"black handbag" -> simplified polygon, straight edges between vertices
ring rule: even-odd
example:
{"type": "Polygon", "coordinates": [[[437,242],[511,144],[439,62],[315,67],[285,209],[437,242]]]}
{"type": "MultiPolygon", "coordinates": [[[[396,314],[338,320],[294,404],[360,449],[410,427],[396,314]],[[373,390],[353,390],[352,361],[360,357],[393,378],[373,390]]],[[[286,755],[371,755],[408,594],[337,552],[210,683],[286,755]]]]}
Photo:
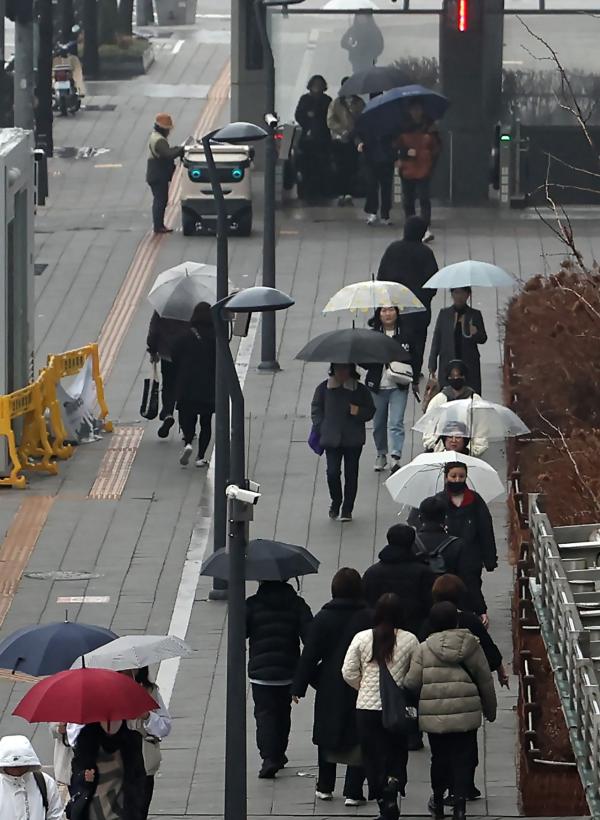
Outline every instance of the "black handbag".
{"type": "Polygon", "coordinates": [[[382,704],[382,722],[383,728],[390,732],[407,736],[416,733],[418,729],[418,722],[417,709],[410,702],[410,697],[402,686],[397,685],[386,663],[379,662],[380,696],[382,704]]]}
{"type": "Polygon", "coordinates": [[[156,418],[158,414],[159,400],[159,384],[156,365],[154,362],[153,367],[152,377],[144,379],[142,400],[140,408],[140,415],[147,420],[152,420],[156,418]]]}

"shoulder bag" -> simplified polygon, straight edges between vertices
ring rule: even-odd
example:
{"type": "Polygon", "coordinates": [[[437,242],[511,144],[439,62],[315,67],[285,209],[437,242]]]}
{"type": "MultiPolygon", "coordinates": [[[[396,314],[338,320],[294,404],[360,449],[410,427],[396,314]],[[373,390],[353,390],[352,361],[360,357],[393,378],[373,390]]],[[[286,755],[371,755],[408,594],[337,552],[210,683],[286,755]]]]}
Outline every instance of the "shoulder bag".
{"type": "Polygon", "coordinates": [[[379,663],[380,695],[382,706],[382,724],[384,729],[395,734],[407,735],[414,734],[418,729],[418,722],[417,709],[409,703],[409,697],[404,687],[397,685],[386,663],[379,663]]]}
{"type": "Polygon", "coordinates": [[[399,387],[407,387],[413,382],[413,370],[411,365],[407,363],[396,361],[388,363],[385,367],[387,374],[392,381],[399,387]]]}

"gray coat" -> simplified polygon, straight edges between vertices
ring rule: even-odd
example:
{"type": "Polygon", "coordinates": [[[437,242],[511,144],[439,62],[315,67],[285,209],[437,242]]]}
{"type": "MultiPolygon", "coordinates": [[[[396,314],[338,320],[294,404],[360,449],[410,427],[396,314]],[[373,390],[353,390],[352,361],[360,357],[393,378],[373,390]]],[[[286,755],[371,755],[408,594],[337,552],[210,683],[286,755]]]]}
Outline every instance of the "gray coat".
{"type": "Polygon", "coordinates": [[[349,389],[345,386],[335,387],[328,387],[328,379],[316,387],[311,406],[311,416],[313,427],[319,435],[321,446],[325,448],[352,447],[363,447],[366,440],[365,424],[375,415],[375,407],[370,391],[362,384],[358,382],[354,383],[354,389],[349,389]],[[350,412],[350,404],[358,405],[359,413],[353,417],[350,412]]]}
{"type": "Polygon", "coordinates": [[[467,383],[477,393],[481,396],[481,380],[480,357],[478,345],[483,344],[487,341],[487,336],[482,315],[480,311],[467,306],[464,314],[463,327],[467,332],[471,322],[475,326],[477,333],[471,337],[462,335],[462,351],[460,356],[456,356],[455,339],[456,316],[453,305],[441,310],[437,319],[433,336],[429,361],[429,372],[437,372],[439,382],[443,385],[446,379],[448,363],[453,359],[460,358],[468,368],[468,376],[467,383]]]}
{"type": "Polygon", "coordinates": [[[419,727],[423,731],[435,734],[458,733],[476,730],[481,724],[482,713],[490,723],[495,720],[497,704],[493,680],[487,660],[477,638],[468,629],[454,629],[432,634],[417,649],[412,657],[410,669],[403,682],[405,687],[419,694],[419,727]]]}

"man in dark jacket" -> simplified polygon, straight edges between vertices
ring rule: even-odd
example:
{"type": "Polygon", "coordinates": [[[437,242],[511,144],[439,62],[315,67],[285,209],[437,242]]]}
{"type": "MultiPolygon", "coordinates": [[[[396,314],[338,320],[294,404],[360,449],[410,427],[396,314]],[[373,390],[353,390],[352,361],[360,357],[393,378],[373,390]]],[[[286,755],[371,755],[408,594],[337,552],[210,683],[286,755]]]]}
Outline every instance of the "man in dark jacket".
{"type": "Polygon", "coordinates": [[[373,609],[382,594],[395,593],[402,600],[404,615],[403,628],[418,636],[423,623],[427,617],[431,606],[431,591],[435,576],[424,559],[415,553],[415,530],[410,526],[396,523],[387,532],[387,544],[379,554],[379,561],[368,569],[363,576],[366,601],[373,609]]]}
{"type": "Polygon", "coordinates": [[[431,303],[436,293],[436,289],[427,289],[423,287],[424,283],[438,271],[438,264],[432,249],[423,243],[428,224],[419,216],[411,216],[406,220],[403,239],[392,242],[385,251],[381,260],[377,276],[378,280],[398,282],[411,290],[426,308],[426,312],[408,314],[402,319],[413,338],[417,349],[418,373],[421,371],[428,329],[431,319],[431,303]]]}
{"type": "Polygon", "coordinates": [[[154,311],[150,321],[147,337],[147,348],[152,363],[160,362],[161,376],[161,398],[162,408],[160,414],[160,418],[163,423],[158,430],[158,437],[167,438],[170,431],[175,422],[174,415],[176,396],[176,383],[177,369],[173,362],[173,352],[179,340],[189,332],[189,323],[180,320],[164,318],[154,311]]]}
{"type": "Polygon", "coordinates": [[[255,595],[249,597],[246,602],[246,630],[249,641],[249,653],[248,676],[252,685],[257,745],[263,762],[258,778],[273,779],[287,761],[286,754],[291,724],[292,683],[300,655],[300,641],[305,642],[313,618],[310,608],[288,583],[281,581],[262,581],[255,595]]]}
{"type": "Polygon", "coordinates": [[[164,215],[168,203],[169,185],[175,170],[175,159],[183,156],[184,150],[182,146],[169,147],[168,138],[174,126],[172,118],[169,114],[161,113],[156,116],[153,130],[149,140],[149,154],[147,164],[146,180],[151,189],[153,196],[153,204],[152,209],[154,234],[171,233],[173,230],[164,225],[164,215]]]}

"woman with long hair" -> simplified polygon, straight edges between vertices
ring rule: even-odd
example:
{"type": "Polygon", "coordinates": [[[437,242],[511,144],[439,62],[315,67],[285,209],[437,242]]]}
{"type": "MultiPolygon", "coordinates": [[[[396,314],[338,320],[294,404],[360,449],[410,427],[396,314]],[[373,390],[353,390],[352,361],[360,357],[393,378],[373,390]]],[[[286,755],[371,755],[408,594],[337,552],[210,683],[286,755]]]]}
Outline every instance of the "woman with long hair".
{"type": "Polygon", "coordinates": [[[176,396],[179,415],[179,424],[183,435],[184,449],[180,459],[181,466],[186,467],[189,463],[193,449],[192,443],[199,418],[200,427],[196,467],[205,467],[209,464],[205,457],[212,433],[212,419],[215,409],[216,342],[210,309],[208,302],[200,302],[195,306],[190,322],[188,332],[179,339],[173,351],[173,361],[176,367],[176,396]]]}
{"type": "Polygon", "coordinates": [[[388,441],[391,449],[392,473],[399,469],[405,437],[404,420],[410,385],[417,401],[421,401],[418,390],[419,382],[419,370],[416,358],[416,350],[403,322],[397,307],[393,306],[378,307],[369,322],[374,331],[386,334],[396,342],[398,350],[395,362],[388,364],[373,364],[368,367],[365,381],[372,394],[376,410],[374,418],[373,435],[377,453],[374,469],[378,473],[387,467],[388,441]]]}
{"type": "Polygon", "coordinates": [[[357,705],[357,726],[369,788],[370,798],[378,800],[382,820],[398,820],[399,814],[398,797],[404,794],[407,778],[408,749],[406,736],[387,731],[383,725],[382,715],[383,707],[380,692],[380,669],[386,665],[395,683],[401,686],[410,666],[412,657],[419,644],[417,638],[413,634],[402,629],[403,611],[400,598],[392,592],[381,596],[376,605],[374,617],[374,628],[357,633],[350,645],[343,664],[342,674],[347,684],[358,690],[357,705]]]}

